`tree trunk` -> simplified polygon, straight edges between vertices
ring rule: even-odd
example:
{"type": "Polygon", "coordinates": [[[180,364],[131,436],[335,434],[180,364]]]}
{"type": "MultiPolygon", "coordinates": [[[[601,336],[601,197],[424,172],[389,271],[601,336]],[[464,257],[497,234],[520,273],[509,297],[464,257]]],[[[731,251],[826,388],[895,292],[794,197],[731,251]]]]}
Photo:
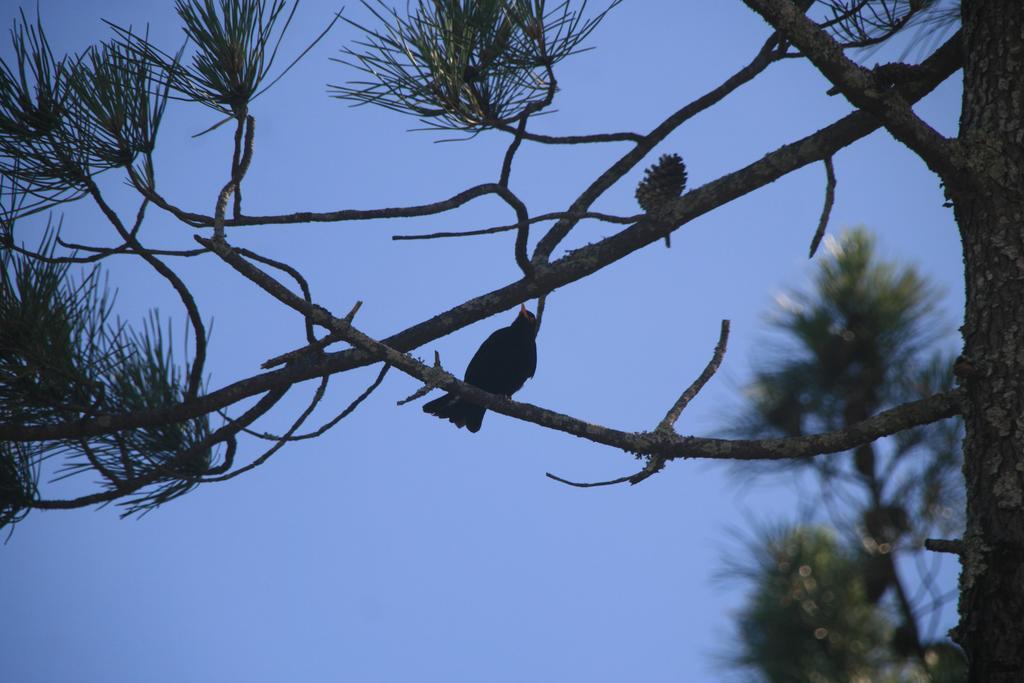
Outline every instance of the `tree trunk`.
{"type": "Polygon", "coordinates": [[[966,293],[964,348],[967,371],[961,374],[966,388],[964,462],[967,496],[966,525],[957,638],[970,660],[970,682],[1024,682],[1024,4],[1019,0],[965,0],[963,4],[964,46],[964,94],[960,138],[967,168],[963,182],[950,187],[964,249],[966,293]]]}

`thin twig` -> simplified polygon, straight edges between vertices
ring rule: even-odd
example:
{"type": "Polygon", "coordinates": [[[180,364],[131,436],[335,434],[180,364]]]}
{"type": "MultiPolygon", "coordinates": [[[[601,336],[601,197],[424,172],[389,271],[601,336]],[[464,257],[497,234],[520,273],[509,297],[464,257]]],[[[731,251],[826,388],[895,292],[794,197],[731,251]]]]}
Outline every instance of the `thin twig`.
{"type": "Polygon", "coordinates": [[[343,419],[348,416],[367,398],[379,387],[391,366],[385,363],[375,380],[351,403],[340,413],[331,420],[315,431],[306,434],[291,437],[292,442],[306,439],[317,438],[332,428],[343,419]]]}
{"type": "Polygon", "coordinates": [[[522,271],[526,280],[532,279],[534,275],[534,268],[529,258],[527,251],[529,235],[529,215],[525,205],[508,187],[499,186],[498,195],[515,211],[517,218],[517,233],[514,248],[515,261],[522,271]]]}
{"type": "Polygon", "coordinates": [[[294,435],[288,437],[256,432],[248,429],[242,431],[247,434],[260,439],[273,441],[282,440],[293,442],[317,438],[324,434],[353,412],[369,395],[379,387],[391,366],[384,364],[374,381],[351,403],[340,413],[316,430],[304,434],[294,435]]]}
{"type": "Polygon", "coordinates": [[[932,539],[930,538],[925,540],[924,545],[925,548],[934,552],[947,553],[959,555],[963,555],[963,541],[956,539],[949,540],[945,539],[932,539]]]}
{"type": "Polygon", "coordinates": [[[619,478],[612,480],[597,482],[576,482],[568,480],[546,471],[545,476],[551,479],[570,486],[581,488],[586,488],[608,486],[629,482],[633,475],[619,478]]]}
{"type": "MultiPolygon", "coordinates": [[[[161,466],[136,479],[123,480],[123,488],[84,495],[73,499],[41,499],[29,501],[27,506],[38,509],[71,509],[109,502],[125,496],[167,477],[169,467],[161,466]]],[[[200,443],[185,451],[176,455],[174,461],[186,461],[196,453],[228,440],[253,421],[266,412],[286,394],[288,388],[270,390],[249,410],[230,425],[223,426],[211,434],[200,443]]],[[[211,468],[211,473],[218,468],[211,468]]]]}
{"type": "Polygon", "coordinates": [[[362,300],[357,300],[352,307],[348,313],[344,316],[343,320],[346,322],[351,324],[355,316],[358,312],[363,304],[362,300]]]}
{"type": "Polygon", "coordinates": [[[726,351],[730,328],[730,321],[726,319],[721,321],[720,335],[711,359],[698,377],[681,395],[656,428],[656,431],[672,431],[675,423],[688,404],[699,392],[717,371],[726,351]]]}
{"type": "Polygon", "coordinates": [[[546,300],[548,295],[547,294],[539,296],[536,311],[536,334],[539,334],[543,320],[544,313],[546,308],[546,300]]]}
{"type": "MultiPolygon", "coordinates": [[[[326,389],[329,383],[330,376],[326,375],[322,379],[306,409],[299,415],[283,436],[278,437],[273,445],[251,463],[232,472],[212,478],[204,478],[203,482],[223,481],[255,468],[264,463],[282,447],[291,440],[294,433],[306,420],[323,398],[326,389]]],[[[250,430],[245,430],[250,433],[250,430]]]]}
{"type": "MultiPolygon", "coordinates": [[[[236,164],[233,160],[231,177],[219,193],[215,207],[213,226],[215,239],[222,239],[224,232],[225,216],[228,200],[233,194],[237,195],[240,190],[241,183],[250,165],[253,151],[254,129],[254,117],[250,115],[245,117],[239,117],[236,129],[234,158],[238,159],[239,147],[242,142],[241,137],[243,128],[245,132],[244,149],[241,153],[241,158],[236,164]]],[[[235,212],[236,218],[240,215],[240,205],[236,200],[235,212]]]]}
{"type": "Polygon", "coordinates": [[[168,281],[178,294],[187,313],[194,331],[195,347],[193,362],[184,398],[186,402],[195,399],[201,386],[206,356],[206,338],[205,327],[200,315],[198,307],[191,292],[180,277],[163,262],[145,251],[135,235],[141,222],[146,202],[140,208],[135,226],[132,231],[127,230],[116,212],[108,205],[96,184],[91,177],[86,177],[84,182],[90,195],[124,241],[162,276],[168,281]]]}
{"type": "MultiPolygon", "coordinates": [[[[268,258],[260,255],[248,249],[242,248],[238,248],[238,252],[243,255],[254,260],[267,264],[289,274],[298,284],[306,301],[312,304],[311,291],[307,281],[303,275],[295,268],[283,262],[268,258]]],[[[310,344],[314,344],[318,341],[315,336],[312,323],[307,319],[305,325],[307,340],[310,344]]]]}
{"type": "MultiPolygon", "coordinates": [[[[404,207],[373,209],[347,209],[325,212],[297,212],[289,214],[258,216],[242,216],[238,218],[224,218],[221,222],[224,227],[284,225],[308,223],[338,222],[417,217],[439,214],[459,207],[475,198],[496,193],[497,183],[486,183],[469,188],[443,200],[427,204],[404,207]]],[[[196,228],[214,227],[217,222],[216,217],[187,211],[175,206],[129,171],[133,177],[133,184],[139,192],[149,199],[157,206],[169,212],[184,223],[196,228]]]]}
{"type": "MultiPolygon", "coordinates": [[[[637,143],[643,140],[643,135],[632,132],[558,136],[540,134],[524,131],[522,139],[543,144],[562,145],[615,142],[628,142],[637,143]]],[[[487,125],[496,129],[515,134],[516,128],[503,122],[488,121],[487,125]]]]}
{"type": "Polygon", "coordinates": [[[91,466],[108,480],[113,485],[115,489],[121,489],[124,485],[123,480],[102,464],[86,439],[80,439],[78,444],[84,453],[91,466]]]}
{"type": "MultiPolygon", "coordinates": [[[[396,405],[401,406],[407,404],[424,396],[436,388],[436,384],[431,382],[427,382],[412,394],[404,399],[398,401],[396,405]]],[[[444,372],[441,363],[439,352],[435,349],[434,354],[434,363],[433,367],[437,370],[444,372]]]]}
{"type": "Polygon", "coordinates": [[[531,112],[531,107],[529,106],[520,114],[518,124],[512,141],[506,151],[503,161],[499,179],[499,184],[507,188],[509,183],[512,163],[515,154],[521,144],[525,130],[527,121],[531,112]]]}
{"type": "Polygon", "coordinates": [[[826,171],[827,181],[824,204],[817,228],[811,243],[809,251],[809,258],[813,258],[824,235],[828,224],[835,197],[836,179],[833,164],[833,159],[831,155],[824,159],[824,163],[826,171]]]}
{"type": "MultiPolygon", "coordinates": [[[[593,219],[604,222],[627,225],[635,223],[644,218],[644,214],[638,214],[630,216],[618,216],[597,212],[584,212],[573,214],[562,212],[552,212],[532,217],[527,221],[531,224],[550,220],[573,219],[593,219]]],[[[519,223],[510,224],[480,229],[454,232],[438,232],[420,235],[394,235],[390,238],[395,241],[406,241],[486,235],[515,230],[519,228],[519,223]]]]}
{"type": "Polygon", "coordinates": [[[73,261],[68,257],[61,257],[61,261],[68,260],[68,262],[88,262],[114,255],[137,255],[143,252],[150,255],[159,256],[186,257],[185,258],[199,256],[210,252],[206,249],[177,250],[144,248],[140,250],[130,249],[120,247],[114,248],[95,247],[61,240],[60,245],[66,248],[78,251],[84,251],[94,253],[91,257],[80,258],[73,261]]]}
{"type": "MultiPolygon", "coordinates": [[[[343,340],[343,336],[334,332],[330,332],[320,339],[315,339],[305,346],[279,355],[268,360],[261,364],[261,368],[268,369],[290,362],[297,359],[321,352],[325,347],[335,342],[343,340]]],[[[358,299],[343,320],[351,323],[355,315],[361,307],[363,302],[358,299]]]]}

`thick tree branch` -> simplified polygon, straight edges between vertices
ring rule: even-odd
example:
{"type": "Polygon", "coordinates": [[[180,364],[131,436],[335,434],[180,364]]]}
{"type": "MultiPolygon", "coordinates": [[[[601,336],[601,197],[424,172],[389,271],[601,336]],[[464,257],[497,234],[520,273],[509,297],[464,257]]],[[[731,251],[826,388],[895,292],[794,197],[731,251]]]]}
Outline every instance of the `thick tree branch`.
{"type": "MultiPolygon", "coordinates": [[[[666,460],[682,457],[698,457],[718,459],[789,459],[842,451],[910,427],[928,423],[957,414],[960,408],[961,391],[956,390],[898,406],[845,429],[815,435],[777,439],[751,440],[730,440],[680,436],[668,430],[649,432],[626,432],[585,422],[573,417],[489,393],[457,379],[449,373],[431,366],[373,339],[353,326],[349,321],[335,317],[322,307],[309,304],[255,266],[247,262],[229,245],[223,242],[196,238],[237,271],[287,306],[342,337],[352,345],[417,379],[463,397],[497,412],[559,431],[638,454],[644,454],[666,460]]],[[[721,338],[718,347],[725,351],[721,338]]]]}
{"type": "MultiPolygon", "coordinates": [[[[714,89],[676,111],[655,128],[589,186],[573,203],[566,213],[573,214],[584,212],[608,189],[647,155],[653,148],[687,120],[716,104],[742,85],[750,81],[779,58],[776,40],[773,36],[765,43],[752,61],[714,89]]],[[[546,262],[560,242],[566,237],[578,221],[570,219],[561,219],[539,241],[534,254],[534,261],[546,262]]]]}
{"type": "MultiPolygon", "coordinates": [[[[138,491],[156,482],[167,479],[170,467],[158,467],[145,475],[131,480],[122,480],[119,486],[112,489],[71,499],[39,499],[27,502],[27,506],[38,509],[71,509],[109,502],[138,491]]],[[[175,461],[186,462],[197,453],[223,442],[229,442],[229,453],[234,454],[233,440],[236,434],[272,408],[286,393],[288,389],[278,389],[266,393],[261,399],[240,417],[216,430],[202,442],[177,455],[175,461]]],[[[216,473],[219,468],[212,468],[209,473],[216,473]]],[[[226,457],[224,465],[230,465],[230,460],[226,457]]]]}
{"type": "Polygon", "coordinates": [[[828,78],[853,105],[877,116],[889,132],[919,155],[940,177],[949,182],[957,176],[962,166],[955,142],[941,135],[913,112],[909,102],[895,89],[878,82],[870,71],[856,64],[845,55],[843,47],[812,21],[789,0],[743,0],[747,5],[761,16],[809,59],[820,72],[828,78]]]}

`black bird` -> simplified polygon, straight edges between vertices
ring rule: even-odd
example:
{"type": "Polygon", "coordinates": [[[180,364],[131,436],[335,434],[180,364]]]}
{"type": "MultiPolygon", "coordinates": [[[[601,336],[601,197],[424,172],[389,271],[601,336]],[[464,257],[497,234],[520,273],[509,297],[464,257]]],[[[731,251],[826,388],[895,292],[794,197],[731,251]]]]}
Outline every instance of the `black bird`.
{"type": "MultiPolygon", "coordinates": [[[[471,360],[466,370],[464,381],[491,393],[510,396],[522,387],[528,378],[533,377],[536,367],[536,347],[535,340],[537,329],[536,316],[522,305],[519,314],[512,324],[493,333],[483,342],[471,360]]],[[[424,404],[423,411],[448,420],[460,428],[465,426],[471,433],[479,431],[486,408],[452,394],[446,395],[424,404]]]]}

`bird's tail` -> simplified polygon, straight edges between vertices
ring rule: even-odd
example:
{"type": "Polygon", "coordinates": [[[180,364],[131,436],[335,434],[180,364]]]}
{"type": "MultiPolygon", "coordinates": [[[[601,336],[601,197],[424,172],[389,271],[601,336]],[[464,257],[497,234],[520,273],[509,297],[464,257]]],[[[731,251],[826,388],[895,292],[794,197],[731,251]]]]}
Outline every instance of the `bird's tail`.
{"type": "Polygon", "coordinates": [[[451,394],[447,394],[423,405],[423,411],[443,419],[447,419],[458,427],[465,427],[471,432],[476,432],[480,429],[486,408],[473,403],[464,401],[451,394]]]}

